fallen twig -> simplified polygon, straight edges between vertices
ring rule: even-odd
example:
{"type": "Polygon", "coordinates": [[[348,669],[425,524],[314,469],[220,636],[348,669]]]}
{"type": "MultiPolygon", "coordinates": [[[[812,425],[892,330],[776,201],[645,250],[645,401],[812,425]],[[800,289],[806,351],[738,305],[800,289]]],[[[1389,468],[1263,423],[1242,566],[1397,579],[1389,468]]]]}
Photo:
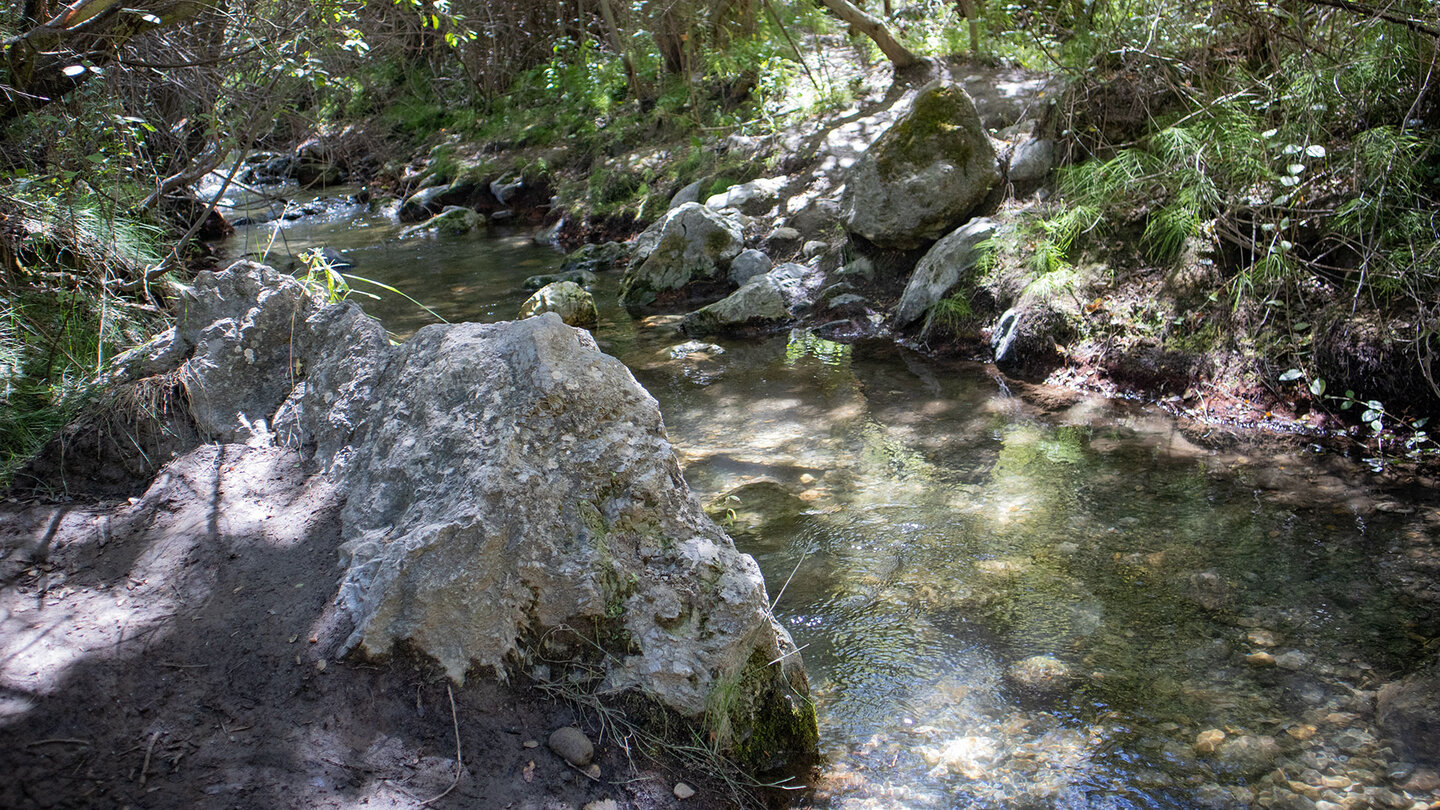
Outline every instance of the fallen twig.
{"type": "Polygon", "coordinates": [[[148,776],[148,770],[153,752],[155,746],[163,732],[157,730],[152,736],[147,747],[139,777],[139,787],[143,788],[147,782],[148,776]]]}
{"type": "Polygon", "coordinates": [[[26,747],[30,748],[54,744],[63,744],[89,746],[93,744],[90,741],[81,739],[71,738],[51,738],[28,743],[26,747]]]}
{"type": "Polygon", "coordinates": [[[447,681],[447,693],[450,705],[456,746],[456,769],[455,776],[450,786],[438,795],[430,799],[420,802],[420,806],[427,806],[447,795],[458,785],[463,769],[460,734],[458,726],[458,719],[451,685],[447,681]]]}

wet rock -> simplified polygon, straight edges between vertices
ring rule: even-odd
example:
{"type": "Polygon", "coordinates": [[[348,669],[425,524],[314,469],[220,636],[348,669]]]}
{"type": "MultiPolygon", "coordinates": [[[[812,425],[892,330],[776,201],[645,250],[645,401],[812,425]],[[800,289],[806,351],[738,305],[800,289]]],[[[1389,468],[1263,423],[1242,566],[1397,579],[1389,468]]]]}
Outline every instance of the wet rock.
{"type": "Polygon", "coordinates": [[[449,207],[462,205],[473,190],[473,184],[458,181],[449,185],[438,185],[420,189],[405,199],[398,208],[397,217],[401,223],[414,223],[423,221],[443,211],[449,207]]]}
{"type": "Polygon", "coordinates": [[[932,775],[942,776],[946,773],[958,774],[970,779],[983,779],[999,755],[999,745],[993,738],[985,736],[968,736],[949,740],[939,748],[921,747],[920,752],[923,759],[933,768],[932,775]]]}
{"type": "Polygon", "coordinates": [[[508,205],[515,195],[523,189],[525,185],[523,179],[517,178],[510,179],[498,178],[489,184],[489,191],[496,201],[503,206],[508,205]]]}
{"type": "Polygon", "coordinates": [[[577,727],[560,727],[550,734],[547,742],[550,749],[559,756],[574,766],[583,768],[591,763],[594,753],[594,747],[592,741],[581,731],[577,727]]]}
{"type": "Polygon", "coordinates": [[[1247,654],[1245,657],[1246,663],[1258,667],[1274,667],[1276,664],[1276,658],[1272,654],[1262,651],[1247,654]]]}
{"type": "Polygon", "coordinates": [[[699,356],[716,356],[724,354],[725,350],[716,344],[693,340],[671,347],[668,351],[669,358],[678,359],[699,356]]]}
{"type": "Polygon", "coordinates": [[[753,279],[735,292],[723,299],[686,315],[681,322],[682,330],[691,335],[701,336],[775,327],[790,320],[786,292],[781,282],[768,273],[753,279]]]}
{"type": "Polygon", "coordinates": [[[1280,755],[1280,747],[1272,736],[1245,735],[1227,739],[1220,743],[1216,752],[1218,762],[1224,769],[1249,776],[1257,775],[1271,768],[1280,755]]]}
{"type": "Polygon", "coordinates": [[[1042,377],[1065,360],[1059,345],[1074,336],[1074,327],[1067,317],[1047,302],[1023,297],[1020,302],[1002,314],[993,330],[991,341],[996,366],[1007,373],[1025,377],[1042,377]]]}
{"type": "Polygon", "coordinates": [[[560,282],[569,282],[587,289],[598,283],[598,278],[594,273],[584,270],[573,270],[550,274],[544,274],[527,277],[521,285],[525,290],[537,290],[548,285],[560,282]]]}
{"type": "Polygon", "coordinates": [[[1440,763],[1440,664],[1433,664],[1426,669],[1398,681],[1387,684],[1379,690],[1376,700],[1377,723],[1388,736],[1394,739],[1418,760],[1431,764],[1440,763]]]}
{"type": "Polygon", "coordinates": [[[1229,604],[1232,597],[1231,589],[1228,583],[1218,573],[1207,571],[1191,574],[1186,583],[1182,594],[1196,604],[1210,611],[1219,610],[1229,604]]]}
{"type": "Polygon", "coordinates": [[[1274,647],[1277,643],[1274,633],[1268,630],[1258,629],[1254,629],[1247,632],[1247,640],[1252,644],[1259,647],[1274,647]]]}
{"type": "Polygon", "coordinates": [[[343,182],[348,174],[337,161],[336,157],[327,144],[319,138],[311,138],[296,147],[290,169],[291,175],[303,186],[327,186],[343,182]]]}
{"type": "Polygon", "coordinates": [[[593,296],[579,285],[569,281],[561,281],[546,285],[532,295],[522,306],[519,312],[519,318],[530,318],[548,312],[556,313],[569,326],[592,329],[598,324],[598,313],[593,296]]]}
{"type": "Polygon", "coordinates": [[[434,235],[456,236],[468,233],[486,223],[486,218],[475,210],[459,206],[449,206],[440,213],[421,223],[402,229],[397,236],[401,238],[411,238],[419,236],[434,235]]]}
{"type": "Polygon", "coordinates": [[[1417,769],[1400,785],[1401,789],[1413,793],[1428,793],[1440,789],[1440,774],[1433,770],[1425,769],[1417,769]]]}
{"type": "Polygon", "coordinates": [[[807,511],[808,505],[792,491],[777,481],[762,480],[744,484],[717,497],[705,505],[706,514],[726,529],[733,536],[752,536],[791,525],[807,511]]]}
{"type": "Polygon", "coordinates": [[[1209,729],[1199,733],[1193,747],[1197,755],[1206,756],[1214,754],[1226,737],[1225,731],[1217,729],[1209,729]]]}
{"type": "Polygon", "coordinates": [[[1012,664],[1006,671],[1006,680],[1013,687],[1035,697],[1054,697],[1066,691],[1074,680],[1075,676],[1069,665],[1050,655],[1037,655],[1012,664]]]}
{"type": "Polygon", "coordinates": [[[729,277],[732,282],[738,285],[743,285],[755,277],[764,275],[772,269],[772,263],[769,257],[761,251],[753,249],[747,249],[738,254],[732,262],[729,271],[729,277]]]}
{"type": "Polygon", "coordinates": [[[562,262],[560,269],[561,274],[579,271],[594,273],[605,272],[613,269],[630,259],[630,247],[624,242],[607,242],[605,243],[584,245],[567,255],[562,262]]]}
{"type": "Polygon", "coordinates": [[[620,301],[627,309],[636,310],[654,305],[659,294],[681,290],[694,282],[723,280],[731,262],[744,248],[740,224],[697,203],[687,203],[667,213],[663,219],[637,239],[634,254],[637,259],[644,257],[638,266],[632,264],[621,284],[620,301]]]}
{"type": "Polygon", "coordinates": [[[1275,656],[1274,663],[1281,668],[1292,671],[1299,671],[1308,668],[1311,662],[1310,656],[1296,650],[1290,650],[1275,656]]]}
{"type": "Polygon", "coordinates": [[[936,303],[958,286],[973,285],[972,276],[982,255],[978,246],[996,233],[997,226],[993,220],[981,218],[973,221],[947,235],[934,245],[919,262],[909,280],[895,311],[896,326],[907,326],[920,318],[936,303]]]}
{"type": "Polygon", "coordinates": [[[732,209],[751,216],[759,216],[771,211],[779,200],[780,194],[789,181],[786,177],[756,179],[750,182],[734,185],[722,192],[706,199],[705,205],[711,209],[720,210],[732,209]]]}
{"type": "Polygon", "coordinates": [[[845,228],[881,246],[898,249],[915,249],[964,223],[1001,178],[996,154],[969,96],[958,85],[935,81],[918,91],[909,110],[873,143],[849,171],[841,204],[845,228]]]}

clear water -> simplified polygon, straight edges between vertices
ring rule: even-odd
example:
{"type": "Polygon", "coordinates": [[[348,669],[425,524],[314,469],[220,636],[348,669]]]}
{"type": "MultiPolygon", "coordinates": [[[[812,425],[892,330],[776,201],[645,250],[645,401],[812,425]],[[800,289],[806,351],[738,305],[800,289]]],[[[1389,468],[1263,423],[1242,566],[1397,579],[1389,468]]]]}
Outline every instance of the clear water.
{"type": "MultiPolygon", "coordinates": [[[[658,400],[690,483],[764,569],[781,618],[801,646],[815,691],[828,763],[817,789],[798,801],[813,807],[1240,807],[1289,780],[1325,785],[1336,801],[1397,788],[1412,768],[1373,725],[1373,689],[1416,660],[1433,628],[1380,569],[1381,551],[1437,522],[1435,505],[1388,505],[1306,453],[1249,458],[1196,448],[1163,418],[1132,407],[1087,400],[1046,413],[1016,398],[983,366],[938,365],[892,346],[843,346],[797,333],[760,341],[720,342],[725,352],[673,357],[669,348],[686,340],[668,317],[636,323],[614,305],[618,278],[605,277],[595,293],[603,314],[597,340],[627,364],[658,400]],[[1026,659],[1064,670],[1053,689],[1027,687],[1009,670],[1026,659]],[[1218,730],[1227,741],[1214,755],[1196,751],[1197,737],[1218,730]]],[[[399,242],[386,219],[343,209],[332,218],[306,218],[280,229],[279,254],[328,243],[353,257],[356,273],[398,287],[453,321],[512,318],[527,295],[520,282],[557,266],[560,255],[531,245],[525,234],[399,242]]],[[[365,306],[401,336],[434,319],[388,293],[365,306]]],[[[237,236],[237,254],[271,239],[270,225],[237,236]]]]}

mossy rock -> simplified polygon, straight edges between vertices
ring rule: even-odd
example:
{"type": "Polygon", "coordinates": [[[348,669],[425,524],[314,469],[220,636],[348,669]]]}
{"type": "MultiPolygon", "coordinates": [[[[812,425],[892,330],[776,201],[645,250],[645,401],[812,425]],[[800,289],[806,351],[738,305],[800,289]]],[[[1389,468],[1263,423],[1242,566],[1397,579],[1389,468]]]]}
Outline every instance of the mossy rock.
{"type": "Polygon", "coordinates": [[[998,159],[972,100],[959,85],[935,81],[917,92],[910,109],[873,143],[851,170],[842,201],[842,216],[847,229],[882,247],[905,250],[921,247],[966,221],[984,201],[1001,177],[998,159]]]}

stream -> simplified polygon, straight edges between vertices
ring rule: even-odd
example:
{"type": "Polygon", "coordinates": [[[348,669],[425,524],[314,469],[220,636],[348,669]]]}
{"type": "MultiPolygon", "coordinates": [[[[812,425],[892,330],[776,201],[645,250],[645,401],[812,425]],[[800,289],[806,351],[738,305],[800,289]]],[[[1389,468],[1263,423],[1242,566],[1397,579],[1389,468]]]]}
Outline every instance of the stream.
{"type": "MultiPolygon", "coordinates": [[[[1402,548],[1428,555],[1440,516],[1435,504],[1394,499],[1347,472],[1334,458],[1302,448],[1247,454],[1202,449],[1157,410],[1081,397],[1044,410],[1019,398],[987,366],[934,362],[896,346],[840,345],[798,331],[753,341],[714,341],[721,350],[678,351],[677,317],[633,320],[615,305],[619,276],[607,273],[594,291],[602,315],[596,338],[656,397],[690,485],[764,570],[778,616],[800,644],[816,695],[826,766],[818,785],[797,802],[815,808],[1063,807],[1067,808],[1334,807],[1405,807],[1436,797],[1415,780],[1426,773],[1388,743],[1375,723],[1374,690],[1423,659],[1434,620],[1381,563],[1402,548]]],[[[328,244],[352,258],[358,275],[399,288],[451,321],[511,319],[529,294],[520,284],[528,276],[553,271],[562,257],[519,232],[398,241],[390,218],[336,202],[293,222],[245,227],[225,246],[231,257],[263,253],[278,267],[308,248],[328,244]]],[[[403,298],[376,288],[381,300],[357,299],[399,337],[435,319],[403,298]]]]}

